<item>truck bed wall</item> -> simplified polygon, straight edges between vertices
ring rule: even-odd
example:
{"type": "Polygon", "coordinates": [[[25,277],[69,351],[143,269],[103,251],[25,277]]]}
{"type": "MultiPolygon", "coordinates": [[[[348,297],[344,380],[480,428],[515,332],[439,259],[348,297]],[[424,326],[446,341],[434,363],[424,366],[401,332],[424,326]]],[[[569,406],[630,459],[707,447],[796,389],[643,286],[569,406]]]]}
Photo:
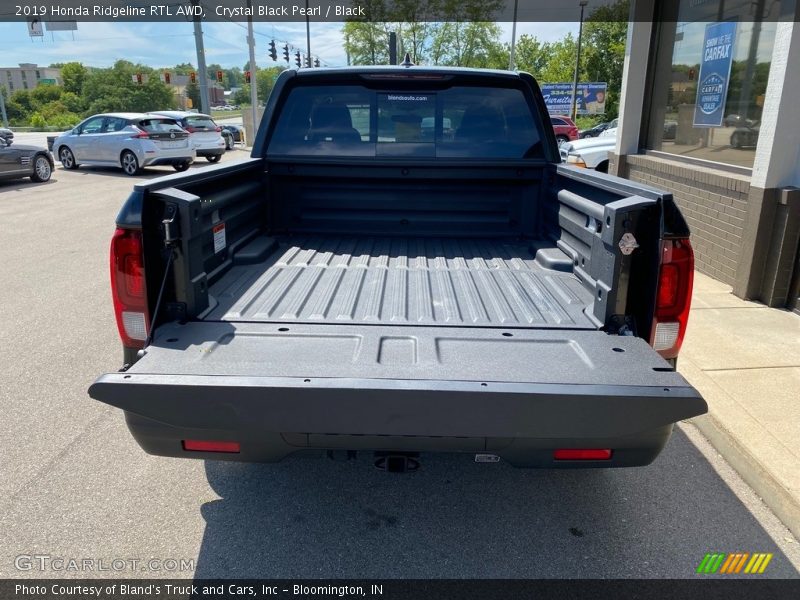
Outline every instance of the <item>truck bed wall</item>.
{"type": "MultiPolygon", "coordinates": [[[[171,205],[179,214],[181,246],[176,255],[170,301],[183,306],[181,318],[196,318],[213,308],[208,288],[233,266],[235,255],[260,235],[329,234],[365,236],[463,237],[528,239],[544,267],[575,274],[594,299],[587,313],[598,327],[608,324],[613,315],[629,314],[629,306],[636,305],[641,336],[648,334],[653,302],[641,302],[641,297],[652,297],[658,264],[662,193],[604,175],[576,173],[551,164],[524,162],[512,165],[358,165],[254,161],[245,166],[217,169],[213,176],[186,178],[184,184],[152,191],[150,239],[152,248],[159,242],[151,236],[171,205]],[[633,233],[643,244],[633,257],[622,257],[617,246],[623,231],[633,233]],[[224,249],[215,246],[213,230],[222,222],[225,226],[224,249]]],[[[148,269],[148,289],[159,289],[159,279],[151,280],[153,271],[148,269]]]]}
{"type": "Polygon", "coordinates": [[[521,167],[414,167],[396,166],[348,168],[277,163],[269,166],[269,222],[271,231],[283,233],[330,233],[354,235],[378,235],[476,237],[554,237],[556,230],[545,232],[540,218],[544,165],[521,167]]]}

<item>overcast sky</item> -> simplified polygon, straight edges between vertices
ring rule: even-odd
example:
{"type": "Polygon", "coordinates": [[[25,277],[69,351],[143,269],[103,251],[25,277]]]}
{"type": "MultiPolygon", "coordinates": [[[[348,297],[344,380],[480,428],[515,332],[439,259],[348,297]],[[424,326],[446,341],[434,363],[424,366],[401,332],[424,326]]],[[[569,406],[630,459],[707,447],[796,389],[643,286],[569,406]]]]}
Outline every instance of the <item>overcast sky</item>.
{"type": "MultiPolygon", "coordinates": [[[[185,62],[197,64],[192,23],[96,23],[80,22],[76,32],[44,32],[43,38],[29,38],[25,23],[0,22],[0,67],[14,67],[21,63],[36,63],[41,66],[59,62],[79,61],[88,66],[107,67],[121,58],[155,67],[170,66],[185,62]]],[[[245,23],[203,23],[207,64],[217,63],[226,68],[235,66],[242,67],[248,60],[245,23]]],[[[274,25],[260,22],[254,24],[256,35],[256,63],[260,66],[275,65],[267,55],[269,41],[273,38],[281,42],[287,42],[305,52],[305,23],[278,23],[274,25]]],[[[319,57],[325,66],[340,66],[346,64],[346,58],[342,48],[341,23],[311,23],[312,54],[319,57]]],[[[517,36],[527,33],[545,41],[557,41],[569,32],[577,35],[578,23],[518,23],[517,36]]],[[[511,23],[500,23],[503,30],[503,41],[511,41],[511,23]]]]}

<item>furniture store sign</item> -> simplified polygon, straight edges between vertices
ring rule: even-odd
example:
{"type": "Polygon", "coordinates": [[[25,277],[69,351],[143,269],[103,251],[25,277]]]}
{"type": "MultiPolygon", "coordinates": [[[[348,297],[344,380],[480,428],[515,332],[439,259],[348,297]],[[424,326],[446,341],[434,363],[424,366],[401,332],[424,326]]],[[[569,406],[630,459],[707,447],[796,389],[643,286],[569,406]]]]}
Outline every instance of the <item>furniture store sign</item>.
{"type": "MultiPolygon", "coordinates": [[[[578,83],[577,92],[577,114],[581,115],[590,114],[604,114],[607,88],[607,82],[578,83]]],[[[572,111],[574,83],[546,83],[540,85],[548,111],[552,115],[570,115],[572,111]]]]}
{"type": "Polygon", "coordinates": [[[724,22],[707,24],[705,32],[694,116],[694,127],[718,127],[722,125],[727,94],[729,85],[737,23],[733,22],[724,22]]]}

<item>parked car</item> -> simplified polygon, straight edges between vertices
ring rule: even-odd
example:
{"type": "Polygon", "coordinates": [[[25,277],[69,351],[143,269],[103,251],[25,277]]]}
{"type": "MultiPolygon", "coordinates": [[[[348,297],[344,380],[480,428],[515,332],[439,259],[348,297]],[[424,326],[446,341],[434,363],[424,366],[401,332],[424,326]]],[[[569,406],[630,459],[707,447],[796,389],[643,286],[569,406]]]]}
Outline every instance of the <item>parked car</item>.
{"type": "MultiPolygon", "coordinates": [[[[666,444],[676,422],[707,412],[703,397],[674,368],[688,320],[694,265],[688,227],[670,193],[634,182],[562,165],[539,87],[531,75],[487,70],[425,67],[365,67],[334,70],[286,70],[278,77],[249,160],[137,184],[120,212],[111,244],[111,289],[125,367],[98,377],[88,395],[125,411],[127,425],[139,445],[150,454],[199,459],[273,462],[297,451],[367,451],[386,471],[415,469],[421,452],[462,452],[481,462],[506,461],[518,467],[603,468],[650,464],[666,444]],[[436,94],[446,78],[447,90],[438,100],[464,111],[452,139],[436,138],[423,144],[360,136],[352,118],[388,96],[408,99],[436,94]]],[[[433,117],[435,132],[444,129],[443,112],[426,103],[397,102],[384,108],[386,122],[433,117]]]]}
{"type": "Polygon", "coordinates": [[[243,132],[243,128],[237,125],[226,124],[221,126],[221,133],[225,142],[225,147],[227,151],[233,149],[235,144],[244,142],[243,132]]]}
{"type": "Polygon", "coordinates": [[[8,142],[13,141],[14,137],[14,133],[12,130],[5,128],[0,128],[0,139],[4,139],[3,140],[8,142]]]}
{"type": "Polygon", "coordinates": [[[747,120],[744,125],[737,127],[731,135],[730,142],[730,146],[737,149],[745,147],[753,147],[757,145],[760,128],[760,121],[751,121],[747,120]]]}
{"type": "Polygon", "coordinates": [[[584,139],[593,137],[597,137],[601,133],[609,126],[610,122],[604,122],[598,124],[591,128],[584,130],[579,131],[579,138],[584,139]]]}
{"type": "Polygon", "coordinates": [[[608,173],[609,157],[608,159],[609,152],[613,151],[616,144],[616,138],[609,136],[601,137],[589,138],[566,143],[562,144],[559,149],[561,156],[563,162],[576,167],[592,169],[605,173],[608,173]]]}
{"type": "Polygon", "coordinates": [[[550,119],[554,132],[556,135],[556,139],[559,144],[564,142],[578,139],[579,131],[576,125],[569,117],[563,116],[551,116],[550,119]]]}
{"type": "Polygon", "coordinates": [[[28,177],[35,182],[47,182],[51,177],[54,164],[51,154],[44,148],[30,145],[16,144],[0,135],[0,180],[28,177]]]}
{"type": "Polygon", "coordinates": [[[190,134],[190,143],[198,157],[205,157],[207,161],[215,163],[220,160],[226,149],[225,141],[221,133],[223,129],[215,123],[211,116],[197,112],[181,111],[155,111],[149,114],[164,116],[176,120],[180,126],[190,134]]]}
{"type": "Polygon", "coordinates": [[[737,114],[730,114],[724,117],[723,122],[724,126],[729,127],[735,127],[740,125],[744,123],[745,119],[741,115],[737,114]]]}
{"type": "Polygon", "coordinates": [[[189,134],[173,119],[140,113],[110,113],[91,116],[73,129],[58,136],[53,143],[53,151],[65,169],[76,169],[82,164],[93,166],[119,166],[129,176],[137,175],[144,167],[170,165],[177,171],[185,171],[195,159],[195,154],[188,141],[189,134]]]}
{"type": "Polygon", "coordinates": [[[600,133],[598,137],[616,137],[618,124],[618,119],[613,119],[608,125],[608,127],[601,133],[600,133]]]}

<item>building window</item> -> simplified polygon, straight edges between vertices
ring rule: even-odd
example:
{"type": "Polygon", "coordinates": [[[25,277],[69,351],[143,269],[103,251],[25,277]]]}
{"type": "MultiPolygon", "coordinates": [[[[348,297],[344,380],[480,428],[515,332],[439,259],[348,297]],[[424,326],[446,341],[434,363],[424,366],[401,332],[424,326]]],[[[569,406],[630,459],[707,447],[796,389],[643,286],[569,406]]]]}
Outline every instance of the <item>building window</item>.
{"type": "Polygon", "coordinates": [[[41,74],[39,70],[35,71],[35,75],[38,82],[39,79],[41,79],[41,74]]]}
{"type": "Polygon", "coordinates": [[[743,3],[733,3],[722,0],[679,0],[679,2],[660,1],[655,67],[652,77],[652,99],[646,133],[645,148],[682,156],[749,168],[753,165],[776,31],[775,18],[780,9],[780,0],[759,0],[743,3]]]}

